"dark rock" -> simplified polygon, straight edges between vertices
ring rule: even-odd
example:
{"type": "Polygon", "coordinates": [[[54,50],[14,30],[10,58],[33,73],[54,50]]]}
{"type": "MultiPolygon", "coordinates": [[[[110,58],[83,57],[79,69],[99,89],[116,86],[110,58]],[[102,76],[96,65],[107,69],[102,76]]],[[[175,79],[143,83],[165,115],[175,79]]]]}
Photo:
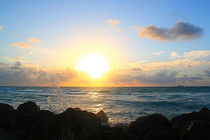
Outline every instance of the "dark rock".
{"type": "Polygon", "coordinates": [[[11,106],[12,105],[2,103],[0,103],[0,111],[10,111],[15,109],[11,106]]]}
{"type": "Polygon", "coordinates": [[[40,107],[37,105],[35,104],[37,103],[29,101],[25,103],[19,105],[17,109],[18,111],[23,112],[32,113],[30,114],[40,111],[40,107]]]}
{"type": "Polygon", "coordinates": [[[210,123],[209,123],[205,121],[197,120],[195,121],[190,122],[192,123],[187,124],[184,130],[181,135],[180,140],[210,140],[210,123]]]}
{"type": "Polygon", "coordinates": [[[105,114],[103,110],[99,111],[96,115],[100,118],[101,123],[106,124],[108,124],[108,117],[106,113],[105,114]]]}
{"type": "Polygon", "coordinates": [[[0,127],[6,131],[11,131],[12,130],[14,118],[17,116],[18,112],[15,110],[8,110],[10,111],[6,111],[0,112],[0,127]]]}
{"type": "Polygon", "coordinates": [[[171,125],[170,121],[166,119],[163,115],[159,114],[154,114],[147,116],[143,117],[139,117],[136,121],[132,122],[129,127],[128,130],[139,137],[139,139],[143,139],[143,138],[147,133],[151,131],[162,130],[166,130],[170,131],[171,129],[171,125]]]}
{"type": "Polygon", "coordinates": [[[39,140],[65,139],[75,139],[80,140],[87,139],[88,136],[92,133],[96,132],[101,125],[100,120],[94,113],[92,113],[85,111],[80,110],[71,108],[68,108],[67,110],[60,114],[56,115],[44,120],[42,120],[33,125],[28,138],[30,140],[34,140],[41,139],[39,140]]]}
{"type": "Polygon", "coordinates": [[[0,114],[0,127],[4,129],[6,132],[10,131],[14,131],[18,130],[23,129],[27,131],[30,127],[30,125],[33,123],[31,115],[32,114],[26,113],[21,112],[14,110],[10,111],[2,112],[0,114]]]}
{"type": "MultiPolygon", "coordinates": [[[[137,137],[131,133],[127,131],[124,127],[118,126],[111,128],[111,137],[109,137],[113,140],[119,139],[122,140],[133,140],[137,139],[137,137]]],[[[107,140],[109,140],[108,138],[107,140]]]]}
{"type": "Polygon", "coordinates": [[[185,114],[172,118],[172,121],[171,119],[173,129],[177,137],[179,137],[184,128],[184,126],[194,120],[201,120],[205,121],[210,122],[210,110],[206,109],[208,108],[204,108],[202,109],[198,112],[194,112],[186,114],[185,114]]]}
{"type": "Polygon", "coordinates": [[[98,129],[99,130],[95,132],[90,135],[89,136],[87,140],[119,140],[117,139],[122,140],[137,140],[137,137],[122,127],[116,126],[118,127],[112,127],[105,125],[107,126],[103,126],[98,129]]]}
{"type": "Polygon", "coordinates": [[[155,131],[151,131],[147,133],[144,137],[144,140],[174,140],[174,137],[172,132],[167,130],[157,130],[155,131]]]}
{"type": "Polygon", "coordinates": [[[19,130],[23,129],[23,130],[27,131],[29,130],[32,123],[34,123],[32,119],[32,118],[31,114],[27,113],[18,113],[17,115],[16,113],[16,117],[15,115],[12,121],[12,130],[19,130]]]}
{"type": "Polygon", "coordinates": [[[36,121],[43,119],[49,118],[55,115],[54,114],[54,113],[48,110],[40,110],[40,111],[33,114],[33,120],[36,121]]]}
{"type": "Polygon", "coordinates": [[[0,132],[0,140],[24,140],[25,138],[25,131],[23,130],[18,130],[18,131],[4,132],[5,133],[0,132]]]}

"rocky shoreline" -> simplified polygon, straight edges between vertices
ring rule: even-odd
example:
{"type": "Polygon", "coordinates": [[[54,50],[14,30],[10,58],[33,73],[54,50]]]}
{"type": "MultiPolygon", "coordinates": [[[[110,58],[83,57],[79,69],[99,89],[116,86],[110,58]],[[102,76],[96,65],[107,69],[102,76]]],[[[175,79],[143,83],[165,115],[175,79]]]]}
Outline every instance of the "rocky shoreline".
{"type": "Polygon", "coordinates": [[[69,108],[63,112],[59,114],[55,114],[48,110],[40,110],[40,107],[36,103],[32,102],[28,102],[21,104],[15,110],[11,105],[0,103],[0,140],[210,140],[210,111],[208,108],[204,108],[197,112],[193,112],[185,114],[175,117],[170,120],[166,118],[161,114],[152,114],[148,116],[143,116],[138,118],[134,121],[127,125],[119,124],[120,125],[110,126],[109,124],[107,115],[102,111],[95,114],[78,108],[69,108]]]}

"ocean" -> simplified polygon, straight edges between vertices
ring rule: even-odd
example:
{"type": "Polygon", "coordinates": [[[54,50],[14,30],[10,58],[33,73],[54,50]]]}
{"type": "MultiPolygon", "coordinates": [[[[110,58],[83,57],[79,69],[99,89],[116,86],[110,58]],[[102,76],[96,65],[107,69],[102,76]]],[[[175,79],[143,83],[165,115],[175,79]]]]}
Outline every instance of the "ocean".
{"type": "Polygon", "coordinates": [[[27,101],[33,101],[37,103],[42,109],[49,109],[56,113],[62,112],[64,110],[69,107],[76,107],[96,113],[102,109],[108,115],[110,122],[119,123],[127,123],[134,120],[138,117],[148,115],[154,113],[160,113],[164,115],[169,119],[175,116],[185,113],[195,111],[199,111],[201,108],[206,107],[210,109],[210,87],[111,87],[70,87],[6,87],[0,87],[0,102],[5,103],[12,105],[16,108],[20,104],[27,101]]]}

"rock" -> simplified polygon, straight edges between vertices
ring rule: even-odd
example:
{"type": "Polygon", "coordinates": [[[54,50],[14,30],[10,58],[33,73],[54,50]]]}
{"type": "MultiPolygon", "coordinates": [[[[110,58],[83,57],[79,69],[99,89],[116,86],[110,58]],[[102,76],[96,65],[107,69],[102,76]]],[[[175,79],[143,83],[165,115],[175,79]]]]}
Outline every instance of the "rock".
{"type": "MultiPolygon", "coordinates": [[[[137,137],[131,133],[127,131],[127,130],[120,126],[116,126],[116,127],[111,128],[111,138],[110,136],[111,140],[118,140],[116,139],[123,140],[133,140],[137,139],[137,137]]],[[[109,140],[108,138],[107,140],[109,140]]]]}
{"type": "Polygon", "coordinates": [[[2,103],[0,103],[0,111],[10,111],[15,109],[11,106],[12,105],[2,103]]]}
{"type": "Polygon", "coordinates": [[[202,109],[198,112],[194,112],[185,114],[183,114],[179,116],[172,118],[172,121],[171,119],[173,129],[177,137],[179,137],[184,128],[184,126],[194,120],[201,120],[205,121],[210,122],[210,110],[206,109],[208,108],[204,108],[202,109]]]}
{"type": "Polygon", "coordinates": [[[13,123],[14,119],[18,113],[16,110],[10,110],[6,111],[0,112],[0,127],[6,131],[11,131],[13,126],[13,123]]]}
{"type": "Polygon", "coordinates": [[[210,123],[209,123],[205,121],[198,120],[190,122],[188,125],[187,124],[184,130],[181,135],[180,140],[210,140],[210,123]]]}
{"type": "Polygon", "coordinates": [[[108,124],[108,117],[106,113],[105,114],[103,110],[102,110],[100,111],[96,114],[98,117],[99,117],[102,124],[108,124]]]}
{"type": "Polygon", "coordinates": [[[132,122],[131,123],[128,129],[129,131],[138,136],[139,139],[143,139],[143,138],[147,133],[151,131],[162,130],[166,130],[170,131],[171,129],[171,125],[170,121],[166,119],[163,115],[159,114],[154,114],[147,116],[143,117],[139,117],[136,121],[132,122]]]}
{"type": "Polygon", "coordinates": [[[49,118],[55,115],[54,114],[54,113],[48,110],[40,110],[40,111],[33,114],[33,116],[32,116],[34,121],[37,121],[43,119],[49,118]]]}
{"type": "Polygon", "coordinates": [[[174,140],[173,133],[171,131],[165,130],[157,130],[155,131],[151,131],[147,133],[144,137],[144,140],[174,140]]]}
{"type": "Polygon", "coordinates": [[[25,103],[19,105],[17,109],[18,111],[23,112],[32,113],[30,114],[40,111],[40,107],[37,105],[35,104],[37,103],[29,101],[25,103]]]}
{"type": "Polygon", "coordinates": [[[31,114],[27,113],[19,113],[15,116],[14,117],[12,121],[12,130],[19,130],[23,129],[23,130],[27,131],[29,130],[32,123],[34,123],[34,120],[33,122],[31,114]]]}
{"type": "Polygon", "coordinates": [[[105,125],[107,126],[103,126],[98,129],[99,130],[94,133],[90,134],[87,140],[119,140],[117,139],[122,140],[137,140],[137,137],[123,128],[118,126],[116,127],[112,127],[105,125]]]}
{"type": "Polygon", "coordinates": [[[23,130],[19,130],[17,131],[6,132],[2,133],[0,131],[0,140],[24,140],[25,138],[25,131],[23,130]]]}
{"type": "Polygon", "coordinates": [[[94,113],[92,113],[85,111],[80,110],[71,108],[68,108],[67,110],[62,113],[53,116],[47,119],[43,120],[40,121],[33,125],[28,138],[30,140],[38,140],[36,139],[43,140],[62,139],[71,139],[82,140],[87,139],[88,136],[92,133],[96,132],[101,125],[100,120],[94,113]]]}

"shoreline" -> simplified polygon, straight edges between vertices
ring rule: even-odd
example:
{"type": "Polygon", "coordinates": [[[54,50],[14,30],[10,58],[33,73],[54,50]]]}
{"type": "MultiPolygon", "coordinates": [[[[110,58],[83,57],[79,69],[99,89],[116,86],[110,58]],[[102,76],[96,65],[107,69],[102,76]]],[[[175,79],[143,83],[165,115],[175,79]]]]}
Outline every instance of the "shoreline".
{"type": "Polygon", "coordinates": [[[11,105],[0,103],[0,140],[119,140],[187,140],[210,140],[210,110],[204,107],[200,111],[183,114],[175,117],[169,120],[161,114],[154,113],[147,116],[140,116],[134,121],[130,122],[126,124],[119,123],[115,123],[115,125],[110,125],[108,116],[102,111],[95,113],[90,112],[76,108],[67,108],[63,113],[55,114],[48,110],[40,110],[40,107],[34,102],[29,101],[19,105],[16,110],[11,105]]]}

